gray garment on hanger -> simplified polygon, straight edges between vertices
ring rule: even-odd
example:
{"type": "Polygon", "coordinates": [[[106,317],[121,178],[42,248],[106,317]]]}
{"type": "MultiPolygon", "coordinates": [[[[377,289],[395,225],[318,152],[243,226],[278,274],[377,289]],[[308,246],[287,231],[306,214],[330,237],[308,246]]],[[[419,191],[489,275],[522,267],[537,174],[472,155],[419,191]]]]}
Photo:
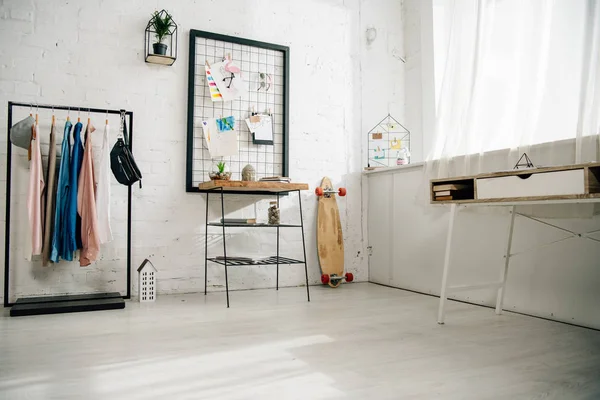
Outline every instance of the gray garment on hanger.
{"type": "Polygon", "coordinates": [[[11,127],[10,132],[10,140],[12,144],[18,147],[25,149],[29,149],[32,136],[32,127],[35,123],[35,119],[31,116],[29,116],[24,119],[18,122],[11,127]]]}
{"type": "Polygon", "coordinates": [[[47,266],[50,258],[53,234],[56,205],[56,194],[57,190],[56,179],[56,157],[57,159],[56,143],[55,124],[53,123],[51,128],[48,159],[48,172],[46,178],[46,189],[45,220],[43,230],[42,265],[47,266]]]}

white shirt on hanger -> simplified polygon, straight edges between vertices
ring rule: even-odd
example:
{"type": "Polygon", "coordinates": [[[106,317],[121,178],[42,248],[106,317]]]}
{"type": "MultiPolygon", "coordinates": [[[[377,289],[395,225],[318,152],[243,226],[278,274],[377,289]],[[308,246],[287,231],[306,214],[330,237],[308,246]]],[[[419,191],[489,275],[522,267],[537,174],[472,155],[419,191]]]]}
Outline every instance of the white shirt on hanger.
{"type": "Polygon", "coordinates": [[[104,244],[112,241],[112,233],[110,223],[110,199],[111,195],[110,178],[110,160],[109,137],[109,125],[105,123],[105,128],[103,133],[102,144],[98,161],[98,169],[96,193],[96,204],[98,223],[98,230],[100,243],[104,244]]]}

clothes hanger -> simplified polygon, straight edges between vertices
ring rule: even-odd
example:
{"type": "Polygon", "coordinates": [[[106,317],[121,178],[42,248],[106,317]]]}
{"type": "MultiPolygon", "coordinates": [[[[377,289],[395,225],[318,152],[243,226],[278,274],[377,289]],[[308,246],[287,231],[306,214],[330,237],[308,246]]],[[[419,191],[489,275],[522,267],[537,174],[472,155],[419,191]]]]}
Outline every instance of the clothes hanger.
{"type": "Polygon", "coordinates": [[[117,137],[119,139],[124,139],[124,130],[125,116],[125,112],[122,110],[121,109],[120,116],[120,122],[119,133],[117,137]]]}
{"type": "Polygon", "coordinates": [[[39,107],[36,102],[36,110],[35,121],[36,129],[33,130],[32,139],[37,139],[37,127],[39,119],[38,118],[39,107]]]}
{"type": "Polygon", "coordinates": [[[81,112],[80,106],[78,110],[78,116],[77,121],[79,124],[80,120],[80,110],[81,112]]]}
{"type": "Polygon", "coordinates": [[[89,126],[90,122],[91,110],[92,109],[88,108],[88,116],[87,123],[89,126]]]}
{"type": "Polygon", "coordinates": [[[54,106],[52,106],[52,125],[56,124],[55,123],[55,119],[54,106]]]}
{"type": "Polygon", "coordinates": [[[67,119],[65,120],[70,121],[70,105],[68,108],[68,112],[67,119]]]}
{"type": "Polygon", "coordinates": [[[105,121],[105,125],[108,125],[108,108],[106,111],[105,121]]]}

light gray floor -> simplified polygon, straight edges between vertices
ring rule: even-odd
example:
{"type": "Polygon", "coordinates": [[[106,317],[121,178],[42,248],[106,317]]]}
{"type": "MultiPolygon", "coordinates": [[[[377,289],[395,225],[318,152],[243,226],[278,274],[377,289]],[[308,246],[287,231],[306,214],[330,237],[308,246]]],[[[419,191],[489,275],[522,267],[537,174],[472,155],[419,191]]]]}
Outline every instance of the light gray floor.
{"type": "Polygon", "coordinates": [[[490,309],[449,301],[447,325],[436,325],[437,298],[365,283],[343,285],[338,289],[312,287],[313,302],[307,304],[304,288],[232,292],[230,310],[225,309],[223,293],[159,297],[156,304],[128,303],[126,310],[16,318],[0,317],[0,399],[21,399],[307,399],[330,398],[387,399],[600,399],[600,332],[513,314],[498,316],[490,309]]]}

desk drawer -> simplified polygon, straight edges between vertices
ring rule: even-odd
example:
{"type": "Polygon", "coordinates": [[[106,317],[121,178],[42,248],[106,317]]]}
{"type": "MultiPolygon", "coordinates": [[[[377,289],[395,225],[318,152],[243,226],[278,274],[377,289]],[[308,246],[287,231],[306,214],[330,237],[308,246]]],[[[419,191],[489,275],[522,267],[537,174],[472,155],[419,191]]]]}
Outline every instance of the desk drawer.
{"type": "Polygon", "coordinates": [[[585,194],[584,169],[576,169],[574,170],[559,171],[533,174],[526,179],[522,179],[518,176],[509,176],[478,179],[476,180],[477,199],[489,199],[523,197],[554,196],[566,195],[585,194]]]}

